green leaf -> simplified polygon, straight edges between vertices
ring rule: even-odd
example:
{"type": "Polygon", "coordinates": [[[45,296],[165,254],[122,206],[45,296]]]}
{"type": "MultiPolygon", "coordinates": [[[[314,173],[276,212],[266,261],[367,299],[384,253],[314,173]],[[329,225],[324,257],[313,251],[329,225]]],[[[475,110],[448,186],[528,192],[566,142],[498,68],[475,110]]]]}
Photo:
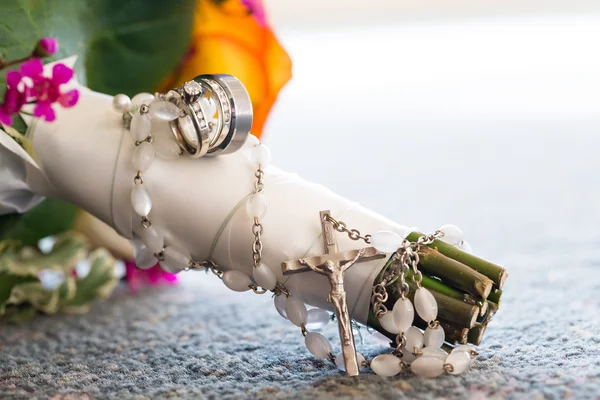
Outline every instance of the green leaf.
{"type": "Polygon", "coordinates": [[[90,246],[81,234],[73,232],[67,232],[58,236],[51,253],[45,254],[31,248],[24,247],[17,251],[5,251],[0,258],[0,271],[7,271],[13,275],[22,276],[37,276],[39,272],[46,269],[62,271],[69,275],[73,267],[87,256],[90,246]]]}
{"type": "Polygon", "coordinates": [[[0,242],[0,315],[6,314],[3,320],[14,320],[26,318],[32,312],[30,308],[48,313],[55,313],[60,311],[77,312],[85,311],[93,300],[108,297],[112,292],[119,281],[114,272],[115,260],[106,249],[98,249],[88,254],[89,246],[79,233],[69,232],[59,236],[51,254],[43,254],[32,248],[17,245],[13,242],[0,242]],[[43,289],[37,274],[43,270],[64,271],[65,281],[55,290],[43,289]],[[74,266],[85,258],[89,258],[90,268],[88,275],[81,279],[76,279],[72,273],[74,266]]]}
{"type": "Polygon", "coordinates": [[[37,281],[37,278],[32,276],[18,276],[12,275],[6,271],[0,271],[0,314],[3,314],[8,301],[11,295],[12,291],[14,287],[20,284],[32,282],[37,281]]]}
{"type": "Polygon", "coordinates": [[[61,200],[53,199],[47,199],[26,213],[21,215],[15,214],[0,216],[0,241],[5,240],[17,240],[26,245],[34,246],[40,239],[51,235],[55,235],[70,229],[77,214],[77,207],[61,200]]]}
{"type": "MultiPolygon", "coordinates": [[[[30,55],[40,37],[51,36],[58,38],[61,49],[52,59],[59,59],[69,55],[79,54],[80,58],[77,69],[80,80],[95,90],[111,94],[123,92],[131,95],[143,91],[153,91],[162,79],[178,65],[187,50],[191,36],[195,0],[164,1],[154,0],[96,0],[92,1],[72,0],[14,0],[0,2],[0,55],[5,60],[16,60],[30,55]]],[[[0,71],[0,80],[4,80],[7,69],[0,71]]]]}

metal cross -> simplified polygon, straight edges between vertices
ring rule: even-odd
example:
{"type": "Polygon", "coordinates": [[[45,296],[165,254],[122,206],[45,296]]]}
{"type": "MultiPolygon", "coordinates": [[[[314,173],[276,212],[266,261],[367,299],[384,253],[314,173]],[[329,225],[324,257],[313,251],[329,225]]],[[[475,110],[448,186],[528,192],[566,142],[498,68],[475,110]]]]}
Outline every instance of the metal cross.
{"type": "Polygon", "coordinates": [[[339,328],[339,332],[346,371],[349,376],[355,376],[359,374],[359,369],[350,318],[346,300],[346,293],[344,289],[344,272],[357,262],[386,257],[384,253],[378,252],[374,247],[369,247],[358,250],[339,252],[335,236],[334,226],[329,219],[330,211],[320,211],[323,241],[325,248],[325,255],[296,260],[288,261],[282,263],[283,274],[285,275],[312,270],[329,278],[332,289],[327,299],[335,307],[339,328]]]}

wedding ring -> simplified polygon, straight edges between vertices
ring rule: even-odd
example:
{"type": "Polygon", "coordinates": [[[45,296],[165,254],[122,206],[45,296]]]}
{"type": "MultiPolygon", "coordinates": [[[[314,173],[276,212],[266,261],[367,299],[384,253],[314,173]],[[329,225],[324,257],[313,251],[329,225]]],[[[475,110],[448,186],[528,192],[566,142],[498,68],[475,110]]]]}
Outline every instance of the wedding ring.
{"type": "Polygon", "coordinates": [[[231,75],[219,74],[215,75],[201,75],[168,92],[165,96],[166,100],[178,106],[182,111],[180,117],[169,122],[170,129],[183,151],[187,153],[194,158],[221,155],[235,152],[243,146],[250,132],[253,114],[251,101],[247,91],[241,82],[231,75]]]}

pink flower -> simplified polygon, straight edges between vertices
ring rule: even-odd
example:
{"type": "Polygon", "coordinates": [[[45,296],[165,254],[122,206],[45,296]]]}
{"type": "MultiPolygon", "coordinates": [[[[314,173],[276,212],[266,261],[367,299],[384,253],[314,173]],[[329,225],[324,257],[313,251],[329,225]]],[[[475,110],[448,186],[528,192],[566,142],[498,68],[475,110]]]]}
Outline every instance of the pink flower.
{"type": "Polygon", "coordinates": [[[40,57],[46,57],[54,54],[58,52],[59,48],[59,43],[55,38],[49,37],[41,38],[34,51],[34,55],[40,57]]]}
{"type": "Polygon", "coordinates": [[[12,115],[20,111],[23,105],[26,103],[28,95],[28,89],[24,86],[20,92],[19,88],[19,84],[21,81],[22,77],[21,73],[15,71],[11,71],[6,74],[7,88],[4,97],[4,101],[0,108],[0,122],[6,125],[12,125],[12,115]]]}
{"type": "Polygon", "coordinates": [[[77,103],[79,96],[78,90],[73,89],[64,93],[60,91],[60,86],[70,81],[73,76],[73,70],[63,64],[55,64],[52,70],[52,75],[50,78],[43,76],[43,64],[38,58],[34,58],[21,65],[21,72],[23,76],[30,78],[33,83],[31,90],[31,94],[35,99],[36,105],[33,112],[34,116],[43,118],[49,122],[54,121],[56,117],[52,104],[57,102],[62,106],[66,108],[72,107],[77,103]]]}
{"type": "Polygon", "coordinates": [[[241,4],[248,9],[248,10],[253,16],[256,20],[260,26],[265,27],[267,26],[266,17],[263,5],[261,0],[241,0],[241,4]]]}
{"type": "Polygon", "coordinates": [[[169,284],[175,284],[179,281],[176,275],[163,271],[158,263],[149,269],[140,269],[136,268],[135,263],[129,260],[126,264],[126,276],[129,286],[132,291],[137,291],[143,283],[153,286],[159,285],[164,283],[169,284]]]}

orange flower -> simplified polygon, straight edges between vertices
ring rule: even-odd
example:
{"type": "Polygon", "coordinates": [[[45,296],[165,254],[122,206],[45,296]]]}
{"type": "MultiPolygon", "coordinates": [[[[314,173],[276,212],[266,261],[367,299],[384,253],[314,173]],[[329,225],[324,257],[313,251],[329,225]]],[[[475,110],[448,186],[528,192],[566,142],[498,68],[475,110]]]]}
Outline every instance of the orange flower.
{"type": "Polygon", "coordinates": [[[261,0],[198,0],[194,20],[191,45],[188,54],[177,71],[166,79],[161,86],[162,91],[178,86],[200,74],[208,74],[223,73],[230,74],[240,79],[247,89],[252,100],[254,112],[254,119],[252,133],[260,137],[266,119],[279,91],[291,77],[291,60],[283,48],[279,44],[272,31],[265,22],[261,0]]]}

